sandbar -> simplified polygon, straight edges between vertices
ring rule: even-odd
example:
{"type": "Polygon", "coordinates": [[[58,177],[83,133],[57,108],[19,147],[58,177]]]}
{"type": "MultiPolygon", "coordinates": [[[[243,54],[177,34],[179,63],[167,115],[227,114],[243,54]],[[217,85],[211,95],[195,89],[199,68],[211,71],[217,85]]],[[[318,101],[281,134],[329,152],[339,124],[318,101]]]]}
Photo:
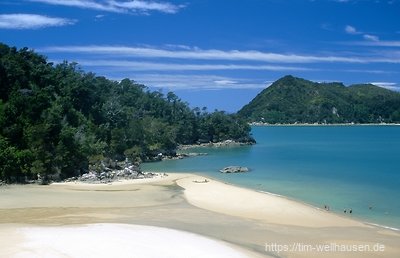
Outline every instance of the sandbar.
{"type": "Polygon", "coordinates": [[[111,253],[116,257],[292,257],[400,257],[400,236],[399,232],[371,225],[283,197],[242,188],[193,174],[171,173],[153,179],[121,181],[108,184],[63,183],[46,186],[31,185],[19,186],[6,186],[0,188],[0,236],[1,240],[0,257],[30,257],[36,253],[36,257],[77,257],[81,254],[91,254],[95,257],[109,257],[111,253]],[[302,245],[367,245],[372,247],[378,244],[383,246],[384,250],[367,252],[358,250],[352,251],[325,250],[323,253],[315,250],[278,250],[267,248],[274,244],[283,246],[302,245]],[[132,255],[134,248],[139,255],[132,255]],[[82,244],[75,244],[75,240],[82,244]],[[85,247],[91,252],[87,253],[85,247]],[[181,254],[193,254],[187,256],[181,254]]]}

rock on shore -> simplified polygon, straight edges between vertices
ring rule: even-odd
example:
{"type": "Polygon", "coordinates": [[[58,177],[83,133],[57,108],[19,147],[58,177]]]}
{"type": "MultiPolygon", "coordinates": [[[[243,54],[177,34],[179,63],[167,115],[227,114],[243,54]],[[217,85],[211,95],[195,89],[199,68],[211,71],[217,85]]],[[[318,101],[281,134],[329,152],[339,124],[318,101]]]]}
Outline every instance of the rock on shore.
{"type": "Polygon", "coordinates": [[[113,169],[105,168],[102,172],[90,171],[80,176],[67,179],[66,182],[77,181],[88,183],[107,183],[118,180],[123,179],[134,179],[151,178],[155,176],[155,173],[148,173],[142,172],[138,166],[133,165],[129,165],[124,168],[111,170],[113,169]]]}
{"type": "Polygon", "coordinates": [[[255,144],[256,143],[251,141],[245,142],[240,142],[232,140],[224,140],[226,141],[214,142],[203,143],[188,145],[181,145],[177,148],[180,150],[184,150],[199,147],[228,147],[243,146],[255,144]]]}
{"type": "Polygon", "coordinates": [[[162,160],[177,160],[191,157],[204,156],[209,154],[207,153],[179,153],[175,155],[177,156],[162,156],[162,160]]]}
{"type": "Polygon", "coordinates": [[[229,166],[227,167],[226,167],[220,170],[221,173],[240,173],[249,172],[249,169],[247,167],[237,166],[229,166]]]}

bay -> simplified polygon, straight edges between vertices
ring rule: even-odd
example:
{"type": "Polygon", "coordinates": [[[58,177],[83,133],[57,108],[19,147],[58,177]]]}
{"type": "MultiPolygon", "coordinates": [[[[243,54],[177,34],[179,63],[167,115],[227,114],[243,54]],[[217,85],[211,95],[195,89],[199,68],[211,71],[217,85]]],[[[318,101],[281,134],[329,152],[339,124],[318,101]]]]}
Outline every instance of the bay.
{"type": "Polygon", "coordinates": [[[400,126],[267,126],[265,127],[252,127],[252,132],[258,144],[252,146],[238,147],[208,148],[192,148],[189,152],[205,152],[209,155],[184,159],[142,164],[145,171],[173,172],[192,172],[217,179],[240,186],[281,195],[322,208],[326,205],[330,207],[330,211],[357,218],[369,222],[400,229],[400,126]],[[248,166],[252,170],[248,173],[232,174],[225,174],[219,173],[219,169],[231,165],[248,166]],[[349,209],[353,210],[352,214],[346,213],[349,209]]]}

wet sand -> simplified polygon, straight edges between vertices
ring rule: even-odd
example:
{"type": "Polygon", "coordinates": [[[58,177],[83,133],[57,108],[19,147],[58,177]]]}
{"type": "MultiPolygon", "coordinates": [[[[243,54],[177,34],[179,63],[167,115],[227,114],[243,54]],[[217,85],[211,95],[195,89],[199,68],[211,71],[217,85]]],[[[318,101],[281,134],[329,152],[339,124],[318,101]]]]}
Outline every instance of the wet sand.
{"type": "MultiPolygon", "coordinates": [[[[207,183],[200,183],[205,177],[188,174],[170,174],[166,177],[146,180],[118,182],[108,185],[99,185],[76,183],[53,184],[49,186],[28,185],[24,186],[6,186],[0,188],[0,236],[1,240],[0,257],[18,257],[19,252],[24,251],[20,244],[36,243],[37,239],[30,239],[31,232],[47,232],[52,230],[67,231],[72,227],[86,227],[94,224],[119,227],[124,223],[128,227],[135,225],[157,226],[159,231],[152,228],[149,232],[164,232],[165,228],[179,230],[180,234],[176,234],[176,242],[187,238],[186,233],[190,232],[201,238],[205,237],[217,244],[221,249],[215,249],[217,253],[227,253],[235,249],[237,256],[258,257],[400,257],[400,233],[394,231],[364,224],[360,222],[284,198],[237,187],[209,179],[207,183]],[[343,252],[330,250],[322,252],[315,250],[288,250],[279,252],[272,245],[305,247],[318,244],[357,245],[368,245],[372,247],[378,243],[384,246],[384,251],[363,252],[359,251],[343,252]]],[[[116,246],[116,253],[125,256],[120,247],[116,246]]],[[[190,242],[195,249],[197,239],[190,242]]],[[[200,250],[204,251],[204,247],[199,244],[200,250]]],[[[176,250],[180,255],[184,250],[176,250]]],[[[213,256],[210,248],[209,255],[213,256]]],[[[117,233],[114,238],[119,238],[117,233]]]]}

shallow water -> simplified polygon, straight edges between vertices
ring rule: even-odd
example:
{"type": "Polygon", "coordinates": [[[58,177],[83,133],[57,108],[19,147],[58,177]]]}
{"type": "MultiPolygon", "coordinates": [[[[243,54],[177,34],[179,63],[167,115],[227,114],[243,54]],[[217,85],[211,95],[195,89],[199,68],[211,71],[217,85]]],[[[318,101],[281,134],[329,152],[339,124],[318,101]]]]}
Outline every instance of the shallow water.
{"type": "Polygon", "coordinates": [[[332,211],[343,214],[345,210],[352,209],[352,214],[346,213],[346,216],[352,216],[373,223],[381,224],[392,227],[400,228],[400,151],[400,126],[303,126],[283,126],[281,127],[253,127],[252,131],[257,142],[255,146],[223,148],[197,148],[189,151],[194,152],[206,152],[210,155],[184,159],[144,164],[143,169],[148,170],[170,172],[195,172],[238,185],[254,189],[284,195],[320,207],[329,206],[332,211]],[[217,170],[230,165],[248,166],[252,172],[239,174],[221,174],[217,170]]]}

